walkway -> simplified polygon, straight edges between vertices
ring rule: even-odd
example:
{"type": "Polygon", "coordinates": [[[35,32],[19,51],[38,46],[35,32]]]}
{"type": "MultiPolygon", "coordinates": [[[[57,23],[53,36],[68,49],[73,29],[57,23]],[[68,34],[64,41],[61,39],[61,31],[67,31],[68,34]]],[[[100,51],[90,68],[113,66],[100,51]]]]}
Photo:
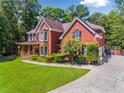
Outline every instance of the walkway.
{"type": "Polygon", "coordinates": [[[96,67],[95,65],[74,65],[68,64],[64,64],[50,63],[45,63],[33,61],[27,60],[21,60],[24,62],[34,64],[48,66],[52,66],[63,67],[76,68],[90,69],[92,69],[96,67]]]}
{"type": "Polygon", "coordinates": [[[79,79],[65,85],[54,90],[47,92],[50,93],[124,93],[124,57],[122,56],[112,56],[110,60],[109,60],[110,62],[101,66],[99,66],[90,71],[88,74],[83,77],[82,77],[79,79]]]}

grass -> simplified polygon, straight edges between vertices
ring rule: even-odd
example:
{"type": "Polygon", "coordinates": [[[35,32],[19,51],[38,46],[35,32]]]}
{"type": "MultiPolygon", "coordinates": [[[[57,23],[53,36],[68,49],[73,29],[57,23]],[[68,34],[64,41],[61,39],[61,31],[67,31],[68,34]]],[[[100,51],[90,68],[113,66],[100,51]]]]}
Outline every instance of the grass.
{"type": "Polygon", "coordinates": [[[88,73],[89,70],[84,69],[70,68],[54,67],[50,67],[37,65],[25,63],[21,62],[20,58],[14,58],[16,59],[5,57],[0,57],[0,93],[46,93],[48,91],[56,88],[72,81],[78,78],[79,78],[87,73],[88,73]]]}

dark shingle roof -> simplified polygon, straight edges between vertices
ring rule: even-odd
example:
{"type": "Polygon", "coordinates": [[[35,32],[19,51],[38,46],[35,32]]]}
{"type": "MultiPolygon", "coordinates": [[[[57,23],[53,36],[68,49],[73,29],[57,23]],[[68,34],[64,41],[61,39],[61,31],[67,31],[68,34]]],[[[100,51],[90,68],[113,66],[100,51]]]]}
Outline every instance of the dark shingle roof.
{"type": "MultiPolygon", "coordinates": [[[[31,32],[31,34],[36,32],[37,30],[40,26],[43,20],[45,21],[50,28],[62,31],[65,31],[70,27],[71,23],[62,23],[56,20],[54,20],[42,17],[36,27],[36,28],[28,32],[27,34],[30,34],[31,32]]],[[[102,26],[96,25],[92,23],[91,23],[88,21],[87,20],[83,21],[81,19],[77,18],[80,22],[84,22],[82,23],[90,29],[91,30],[95,30],[93,31],[98,30],[100,30],[104,32],[105,32],[104,28],[102,26]]]]}
{"type": "Polygon", "coordinates": [[[71,23],[64,23],[62,24],[64,31],[68,28],[71,23]]]}
{"type": "Polygon", "coordinates": [[[62,24],[62,23],[56,20],[55,20],[44,18],[45,22],[53,29],[61,30],[64,31],[62,24]]]}
{"type": "Polygon", "coordinates": [[[84,21],[88,26],[94,30],[103,30],[101,31],[105,32],[104,28],[101,26],[91,23],[88,21],[84,21]]]}

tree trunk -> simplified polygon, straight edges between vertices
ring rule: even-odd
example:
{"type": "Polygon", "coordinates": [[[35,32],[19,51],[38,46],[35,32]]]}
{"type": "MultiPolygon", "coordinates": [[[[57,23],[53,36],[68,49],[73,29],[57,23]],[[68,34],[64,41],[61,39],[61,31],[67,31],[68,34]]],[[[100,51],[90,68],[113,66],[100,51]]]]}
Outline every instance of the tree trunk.
{"type": "Polygon", "coordinates": [[[74,63],[74,57],[73,56],[69,57],[71,58],[71,62],[74,66],[75,61],[74,63]]]}

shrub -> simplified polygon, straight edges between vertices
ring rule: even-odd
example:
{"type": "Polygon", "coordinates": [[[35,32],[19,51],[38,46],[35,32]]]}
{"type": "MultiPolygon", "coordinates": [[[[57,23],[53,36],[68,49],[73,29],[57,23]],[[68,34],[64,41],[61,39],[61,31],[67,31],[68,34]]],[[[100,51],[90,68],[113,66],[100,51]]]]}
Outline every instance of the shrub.
{"type": "Polygon", "coordinates": [[[87,45],[86,58],[86,60],[90,61],[90,63],[98,62],[99,58],[99,56],[98,45],[94,43],[90,43],[88,44],[87,45]]]}
{"type": "Polygon", "coordinates": [[[48,62],[46,63],[59,62],[57,63],[62,62],[67,62],[64,60],[65,56],[65,55],[60,53],[56,53],[58,54],[54,54],[49,56],[42,56],[34,55],[32,56],[32,60],[40,62],[48,62]]]}
{"type": "Polygon", "coordinates": [[[36,60],[36,61],[41,62],[45,62],[45,56],[38,56],[36,60]]]}
{"type": "Polygon", "coordinates": [[[74,60],[77,64],[83,64],[85,61],[85,57],[82,55],[78,55],[80,56],[76,56],[75,55],[74,60]]]}
{"type": "Polygon", "coordinates": [[[70,60],[73,64],[74,60],[73,58],[76,56],[78,55],[76,54],[78,54],[81,47],[80,44],[80,42],[75,40],[76,39],[73,39],[69,40],[69,41],[65,43],[64,48],[64,50],[65,54],[70,56],[70,60]]]}
{"type": "Polygon", "coordinates": [[[50,63],[52,63],[54,58],[52,54],[51,56],[46,56],[45,58],[45,62],[50,63]]]}
{"type": "Polygon", "coordinates": [[[45,58],[47,58],[45,56],[33,55],[32,58],[32,60],[40,62],[45,62],[45,58]]]}
{"type": "Polygon", "coordinates": [[[39,55],[33,55],[32,58],[32,60],[36,61],[36,60],[38,56],[39,55]]]}
{"type": "Polygon", "coordinates": [[[53,58],[53,62],[64,62],[64,59],[65,55],[60,53],[56,53],[58,54],[53,54],[54,60],[53,58]]]}
{"type": "Polygon", "coordinates": [[[41,57],[39,55],[36,59],[36,61],[41,62],[43,61],[41,57]]]}

